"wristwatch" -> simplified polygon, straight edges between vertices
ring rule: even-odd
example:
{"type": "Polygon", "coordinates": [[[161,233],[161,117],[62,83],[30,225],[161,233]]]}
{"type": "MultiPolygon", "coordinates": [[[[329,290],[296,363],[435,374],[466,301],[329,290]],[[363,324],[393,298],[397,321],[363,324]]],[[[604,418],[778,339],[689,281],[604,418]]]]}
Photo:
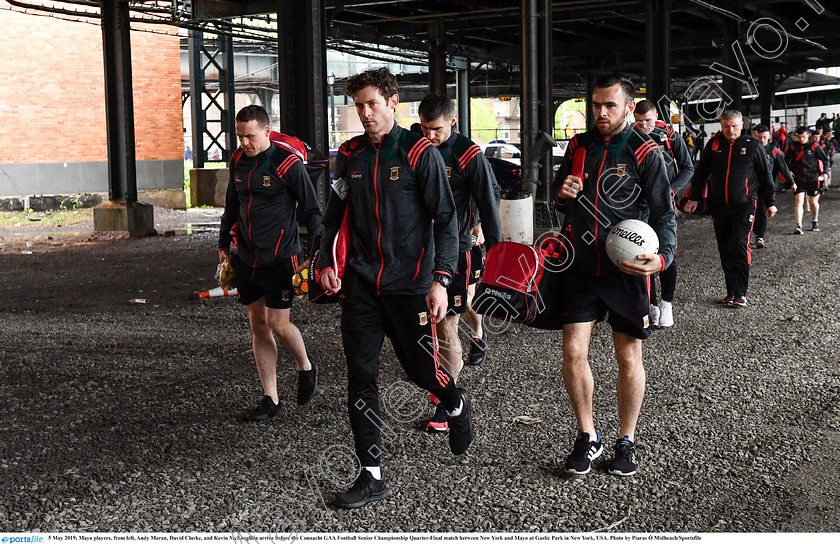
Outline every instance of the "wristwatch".
{"type": "Polygon", "coordinates": [[[441,284],[444,288],[448,288],[451,283],[451,277],[448,276],[442,273],[434,273],[433,277],[433,281],[441,284]]]}

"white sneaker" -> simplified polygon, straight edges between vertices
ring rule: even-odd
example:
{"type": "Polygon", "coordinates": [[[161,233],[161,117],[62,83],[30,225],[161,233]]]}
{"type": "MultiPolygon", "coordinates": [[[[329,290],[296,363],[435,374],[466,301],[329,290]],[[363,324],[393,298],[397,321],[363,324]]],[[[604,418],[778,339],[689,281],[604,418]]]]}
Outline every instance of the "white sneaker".
{"type": "Polygon", "coordinates": [[[651,305],[650,309],[651,321],[651,327],[658,327],[660,324],[660,310],[659,306],[651,305]]]}
{"type": "Polygon", "coordinates": [[[669,327],[674,324],[672,304],[673,303],[662,300],[659,306],[660,313],[658,323],[659,327],[669,327]]]}

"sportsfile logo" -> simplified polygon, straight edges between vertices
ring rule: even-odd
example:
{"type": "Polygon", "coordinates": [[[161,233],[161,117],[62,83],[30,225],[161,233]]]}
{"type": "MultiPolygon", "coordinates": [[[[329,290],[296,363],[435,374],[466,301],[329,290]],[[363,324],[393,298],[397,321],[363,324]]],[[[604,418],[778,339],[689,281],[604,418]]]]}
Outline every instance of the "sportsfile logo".
{"type": "Polygon", "coordinates": [[[0,543],[5,544],[28,543],[39,543],[44,541],[43,536],[31,535],[26,536],[4,536],[0,539],[0,543]]]}

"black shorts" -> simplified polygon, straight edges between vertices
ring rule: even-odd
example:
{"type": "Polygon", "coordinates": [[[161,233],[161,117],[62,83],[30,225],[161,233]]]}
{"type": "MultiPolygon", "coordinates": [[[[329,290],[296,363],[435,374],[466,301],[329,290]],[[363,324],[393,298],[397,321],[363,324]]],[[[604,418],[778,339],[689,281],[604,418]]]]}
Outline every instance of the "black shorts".
{"type": "Polygon", "coordinates": [[[797,187],[794,194],[804,193],[808,196],[813,197],[818,196],[821,192],[819,187],[818,182],[807,182],[801,184],[797,183],[797,187]]]}
{"type": "Polygon", "coordinates": [[[461,314],[465,313],[467,306],[467,291],[471,274],[471,251],[467,251],[459,254],[458,264],[458,268],[447,291],[448,297],[448,313],[461,314]]]}
{"type": "Polygon", "coordinates": [[[274,309],[287,309],[291,308],[295,293],[292,284],[292,280],[297,262],[297,256],[279,259],[273,266],[253,268],[235,257],[232,261],[236,272],[238,293],[240,303],[247,306],[257,301],[264,296],[266,307],[274,309]]]}
{"type": "Polygon", "coordinates": [[[480,246],[474,246],[471,250],[471,271],[469,285],[476,284],[480,282],[484,268],[484,257],[483,252],[480,246]]]}
{"type": "Polygon", "coordinates": [[[597,277],[571,272],[564,273],[562,294],[557,302],[560,306],[560,319],[563,324],[607,320],[613,331],[624,333],[643,340],[651,335],[650,318],[649,278],[620,273],[597,277]]]}

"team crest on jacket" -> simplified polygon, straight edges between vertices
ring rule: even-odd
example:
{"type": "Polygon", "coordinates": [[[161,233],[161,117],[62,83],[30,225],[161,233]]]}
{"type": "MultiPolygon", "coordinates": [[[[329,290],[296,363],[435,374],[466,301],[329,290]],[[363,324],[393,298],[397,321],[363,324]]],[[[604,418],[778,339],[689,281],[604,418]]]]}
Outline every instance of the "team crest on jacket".
{"type": "Polygon", "coordinates": [[[391,181],[395,181],[399,179],[399,170],[400,170],[399,166],[394,166],[390,168],[390,179],[391,181]]]}
{"type": "Polygon", "coordinates": [[[743,146],[740,150],[740,154],[745,155],[746,153],[746,148],[744,147],[743,146]]]}
{"type": "Polygon", "coordinates": [[[617,174],[620,176],[624,176],[626,173],[626,164],[617,164],[616,169],[617,167],[617,174]]]}
{"type": "Polygon", "coordinates": [[[462,297],[460,296],[454,296],[454,306],[459,307],[461,306],[462,302],[462,297]]]}
{"type": "Polygon", "coordinates": [[[428,316],[427,312],[421,312],[417,314],[419,318],[419,323],[422,327],[423,326],[427,325],[428,321],[428,316]]]}
{"type": "Polygon", "coordinates": [[[269,175],[264,175],[263,178],[263,186],[265,187],[269,187],[271,183],[271,179],[269,175]]]}
{"type": "Polygon", "coordinates": [[[452,167],[450,166],[446,166],[446,171],[447,177],[451,177],[452,167]]]}

